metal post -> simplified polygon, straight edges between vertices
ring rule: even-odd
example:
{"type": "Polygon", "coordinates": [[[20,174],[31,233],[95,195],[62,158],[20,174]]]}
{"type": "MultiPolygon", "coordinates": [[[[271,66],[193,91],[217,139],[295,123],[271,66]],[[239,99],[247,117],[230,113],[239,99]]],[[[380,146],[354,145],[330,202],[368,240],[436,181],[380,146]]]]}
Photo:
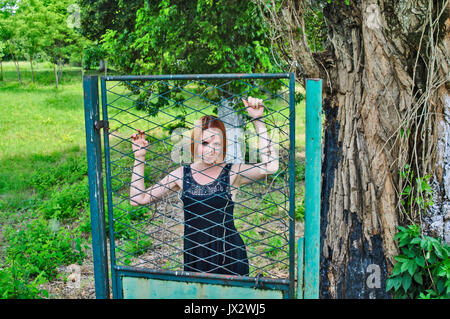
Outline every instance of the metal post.
{"type": "Polygon", "coordinates": [[[303,285],[304,271],[303,273],[304,267],[304,239],[305,238],[301,237],[298,239],[297,246],[297,277],[297,299],[303,299],[303,289],[304,289],[303,285]]]}
{"type": "Polygon", "coordinates": [[[305,195],[305,263],[304,286],[304,299],[315,299],[319,297],[319,283],[320,239],[320,217],[321,183],[321,120],[322,98],[322,79],[306,79],[306,163],[305,182],[306,186],[305,195]]]}
{"type": "Polygon", "coordinates": [[[89,192],[90,200],[92,238],[93,256],[94,262],[95,284],[96,298],[101,299],[109,299],[109,294],[108,265],[105,220],[104,195],[103,190],[101,141],[100,130],[95,128],[95,124],[99,121],[99,107],[98,76],[84,76],[83,81],[85,116],[86,138],[86,145],[88,168],[89,192]]]}
{"type": "Polygon", "coordinates": [[[290,72],[289,83],[289,141],[290,145],[289,152],[289,260],[290,268],[289,266],[290,288],[290,298],[295,298],[295,285],[294,281],[295,273],[295,74],[290,72]]]}
{"type": "MultiPolygon", "coordinates": [[[[116,262],[115,254],[114,231],[114,222],[113,209],[111,177],[111,168],[109,138],[109,134],[108,129],[104,129],[103,142],[104,140],[105,164],[106,181],[107,199],[109,229],[110,251],[111,282],[112,288],[112,293],[114,300],[119,298],[117,278],[114,266],[116,262]]],[[[101,91],[102,109],[103,121],[106,122],[108,121],[108,113],[107,96],[106,81],[102,76],[100,81],[101,85],[101,91]]]]}

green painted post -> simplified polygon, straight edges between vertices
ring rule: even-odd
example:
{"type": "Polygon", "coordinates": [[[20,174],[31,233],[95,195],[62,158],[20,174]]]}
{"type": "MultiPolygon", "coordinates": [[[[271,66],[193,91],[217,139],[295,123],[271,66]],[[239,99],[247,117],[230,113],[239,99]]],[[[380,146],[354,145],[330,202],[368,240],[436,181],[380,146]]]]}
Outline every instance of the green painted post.
{"type": "Polygon", "coordinates": [[[305,248],[304,299],[317,299],[319,296],[319,283],[320,241],[320,217],[321,183],[321,123],[322,101],[322,79],[306,79],[306,163],[305,182],[306,186],[305,195],[305,248]]]}
{"type": "Polygon", "coordinates": [[[295,298],[295,222],[295,74],[290,72],[289,81],[289,137],[290,141],[289,148],[289,276],[290,280],[289,289],[289,294],[290,298],[295,298]]]}
{"type": "Polygon", "coordinates": [[[297,299],[303,299],[303,288],[304,290],[303,284],[304,272],[303,274],[304,268],[304,238],[300,237],[297,242],[297,294],[297,299]]]}
{"type": "Polygon", "coordinates": [[[83,81],[85,116],[86,140],[86,145],[90,202],[91,216],[92,240],[95,281],[95,286],[96,298],[101,299],[109,299],[109,294],[108,265],[106,236],[104,199],[102,171],[102,159],[100,130],[95,128],[95,124],[99,121],[99,107],[98,76],[84,76],[83,81]]]}

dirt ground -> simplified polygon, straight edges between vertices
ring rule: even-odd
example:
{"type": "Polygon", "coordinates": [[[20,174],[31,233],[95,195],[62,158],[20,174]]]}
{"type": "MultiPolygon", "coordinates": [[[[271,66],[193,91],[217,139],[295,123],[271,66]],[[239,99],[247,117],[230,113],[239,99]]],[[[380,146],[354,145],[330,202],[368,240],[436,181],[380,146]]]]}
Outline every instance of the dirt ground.
{"type": "Polygon", "coordinates": [[[48,299],[95,299],[95,292],[94,271],[92,255],[92,250],[90,250],[82,265],[71,265],[57,268],[58,274],[57,279],[42,285],[40,287],[48,292],[48,299]]]}

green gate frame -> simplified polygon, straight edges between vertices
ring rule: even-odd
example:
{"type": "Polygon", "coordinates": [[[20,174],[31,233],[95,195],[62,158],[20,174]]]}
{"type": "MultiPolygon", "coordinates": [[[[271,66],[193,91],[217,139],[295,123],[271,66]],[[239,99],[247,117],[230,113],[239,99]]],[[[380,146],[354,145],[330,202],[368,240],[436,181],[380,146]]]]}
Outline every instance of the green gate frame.
{"type": "MultiPolygon", "coordinates": [[[[177,298],[229,298],[229,291],[243,298],[282,298],[315,299],[319,298],[320,225],[321,163],[321,125],[322,103],[322,79],[306,79],[306,144],[305,203],[305,231],[304,238],[299,238],[297,245],[297,288],[294,283],[295,267],[289,266],[289,280],[277,280],[266,278],[256,278],[246,277],[235,279],[231,282],[229,276],[197,273],[175,272],[152,270],[137,271],[133,268],[114,265],[115,255],[114,248],[110,249],[112,292],[113,298],[177,298]],[[168,289],[159,289],[159,294],[150,294],[149,284],[156,288],[175,283],[177,294],[163,294],[168,289]],[[133,289],[123,288],[124,281],[133,289]]],[[[106,93],[102,94],[102,121],[100,117],[98,75],[83,76],[86,140],[90,204],[96,299],[110,299],[110,289],[108,269],[107,241],[105,215],[101,141],[100,131],[103,127],[104,136],[105,158],[109,159],[109,149],[106,93]]],[[[290,129],[289,176],[290,189],[295,189],[295,76],[292,72],[279,74],[217,74],[183,75],[121,76],[101,76],[101,92],[106,92],[106,81],[127,80],[221,79],[235,79],[284,78],[289,79],[289,125],[290,129]]],[[[290,220],[289,243],[290,249],[289,260],[290,266],[295,264],[295,234],[292,228],[295,205],[295,191],[291,191],[289,199],[289,212],[290,220]]],[[[110,165],[105,165],[107,191],[110,192],[110,165]]],[[[108,208],[112,208],[111,196],[107,196],[108,208]]],[[[109,225],[112,230],[112,218],[109,218],[109,225]]]]}

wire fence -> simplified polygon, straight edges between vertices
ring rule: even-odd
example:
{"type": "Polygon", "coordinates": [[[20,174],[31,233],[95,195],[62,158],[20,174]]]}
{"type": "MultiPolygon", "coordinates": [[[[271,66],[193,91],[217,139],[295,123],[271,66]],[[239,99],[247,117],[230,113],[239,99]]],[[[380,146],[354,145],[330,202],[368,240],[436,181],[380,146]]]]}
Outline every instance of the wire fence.
{"type": "MultiPolygon", "coordinates": [[[[201,246],[211,249],[210,254],[202,257],[204,262],[214,263],[223,257],[223,261],[215,267],[208,268],[210,273],[221,273],[220,269],[229,265],[246,262],[249,277],[289,278],[292,267],[294,221],[291,195],[295,190],[290,172],[293,168],[292,162],[292,117],[293,107],[290,103],[289,79],[284,77],[238,78],[170,78],[108,77],[102,80],[102,98],[105,118],[108,122],[106,149],[107,181],[109,201],[108,218],[112,221],[110,235],[115,265],[173,271],[203,271],[194,267],[186,268],[189,254],[201,246]],[[262,99],[265,105],[264,120],[267,130],[267,138],[274,147],[279,166],[275,173],[240,186],[224,185],[220,197],[229,192],[233,196],[227,200],[233,207],[219,212],[213,208],[208,211],[211,218],[200,212],[189,215],[183,201],[183,191],[172,192],[160,200],[139,206],[131,206],[130,186],[135,160],[130,136],[139,129],[144,132],[148,143],[143,175],[139,176],[147,188],[157,183],[180,166],[188,167],[192,164],[191,147],[191,134],[197,120],[204,115],[215,115],[225,124],[227,148],[225,163],[230,163],[231,173],[241,164],[256,165],[261,162],[261,151],[258,147],[258,136],[241,100],[250,96],[262,99]],[[228,252],[244,249],[247,259],[236,259],[228,252]],[[205,238],[187,247],[193,232],[205,238]],[[223,231],[224,235],[215,237],[209,230],[218,228],[223,231]],[[242,240],[243,247],[228,239],[235,238],[237,233],[242,240]],[[203,220],[203,228],[195,228],[194,219],[203,220]],[[229,248],[215,249],[217,243],[226,243],[229,248]]],[[[232,267],[228,267],[228,274],[241,275],[232,267]]],[[[198,203],[208,207],[207,202],[198,203]]]]}

